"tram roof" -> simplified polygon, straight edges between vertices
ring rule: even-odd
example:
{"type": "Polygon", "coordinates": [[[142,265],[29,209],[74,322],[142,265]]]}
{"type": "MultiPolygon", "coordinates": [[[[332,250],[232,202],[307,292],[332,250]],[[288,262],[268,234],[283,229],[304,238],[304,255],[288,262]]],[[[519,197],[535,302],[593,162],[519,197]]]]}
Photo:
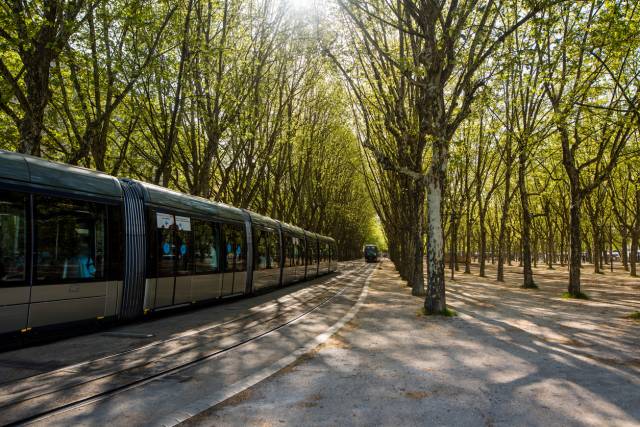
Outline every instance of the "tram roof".
{"type": "Polygon", "coordinates": [[[145,199],[148,203],[161,207],[166,207],[207,217],[212,217],[212,219],[218,219],[238,221],[244,221],[245,215],[241,209],[218,202],[214,202],[204,198],[196,196],[184,194],[167,188],[135,180],[144,189],[145,199]]]}
{"type": "Polygon", "coordinates": [[[67,190],[77,193],[86,193],[97,195],[120,198],[123,193],[117,179],[105,173],[85,168],[52,161],[29,155],[0,150],[0,178],[8,179],[46,188],[67,190]]]}

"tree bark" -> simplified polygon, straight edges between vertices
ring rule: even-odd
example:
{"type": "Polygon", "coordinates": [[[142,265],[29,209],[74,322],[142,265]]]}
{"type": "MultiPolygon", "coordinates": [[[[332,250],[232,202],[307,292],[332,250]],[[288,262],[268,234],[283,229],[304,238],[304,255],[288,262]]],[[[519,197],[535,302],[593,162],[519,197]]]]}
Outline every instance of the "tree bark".
{"type": "Polygon", "coordinates": [[[628,254],[628,242],[627,238],[628,234],[626,231],[626,227],[623,226],[623,232],[621,232],[621,237],[622,241],[621,244],[622,248],[621,249],[622,253],[621,254],[621,258],[623,265],[625,271],[629,271],[628,254]]]}
{"type": "MultiPolygon", "coordinates": [[[[413,255],[412,264],[413,270],[411,276],[412,295],[417,296],[425,296],[424,283],[424,273],[423,269],[424,259],[422,235],[422,229],[424,206],[424,186],[418,182],[412,182],[414,189],[411,211],[413,213],[411,221],[411,230],[413,243],[412,246],[413,255]]],[[[443,246],[443,259],[444,257],[444,244],[443,246]]],[[[444,263],[443,270],[444,272],[444,263]]]]}
{"type": "Polygon", "coordinates": [[[456,254],[457,250],[457,224],[456,215],[454,210],[452,210],[451,215],[451,240],[450,261],[451,277],[453,280],[457,266],[457,258],[456,254]]]}
{"type": "Polygon", "coordinates": [[[581,244],[580,213],[582,198],[580,192],[577,188],[578,183],[572,183],[571,188],[570,223],[570,249],[569,272],[569,279],[568,292],[573,296],[579,296],[580,291],[581,244]]]}
{"type": "Polygon", "coordinates": [[[479,222],[479,259],[478,257],[479,265],[479,277],[486,277],[485,271],[486,255],[486,233],[485,222],[486,212],[484,209],[480,209],[479,222]]]}
{"type": "Polygon", "coordinates": [[[525,150],[524,142],[519,142],[519,148],[518,183],[518,187],[520,195],[522,216],[521,258],[521,262],[523,269],[523,288],[535,288],[536,286],[534,282],[531,264],[531,215],[529,207],[529,201],[525,178],[527,158],[525,150]]]}
{"type": "Polygon", "coordinates": [[[637,233],[633,233],[631,241],[631,245],[629,258],[630,274],[633,277],[637,277],[637,255],[639,243],[639,237],[637,233]]]}
{"type": "Polygon", "coordinates": [[[465,269],[464,274],[471,274],[471,268],[470,270],[471,260],[471,218],[470,207],[468,204],[466,215],[466,226],[465,233],[466,237],[465,242],[465,269]]]}
{"type": "Polygon", "coordinates": [[[629,257],[630,271],[630,275],[637,278],[637,273],[638,249],[640,237],[640,189],[637,185],[635,193],[635,215],[634,226],[632,231],[631,242],[631,252],[629,257]]]}
{"type": "Polygon", "coordinates": [[[427,190],[428,234],[428,260],[429,268],[427,294],[424,305],[426,314],[440,314],[446,312],[445,275],[444,268],[444,248],[442,222],[442,206],[445,184],[445,176],[447,164],[446,141],[442,138],[433,144],[432,161],[428,178],[427,190]]]}

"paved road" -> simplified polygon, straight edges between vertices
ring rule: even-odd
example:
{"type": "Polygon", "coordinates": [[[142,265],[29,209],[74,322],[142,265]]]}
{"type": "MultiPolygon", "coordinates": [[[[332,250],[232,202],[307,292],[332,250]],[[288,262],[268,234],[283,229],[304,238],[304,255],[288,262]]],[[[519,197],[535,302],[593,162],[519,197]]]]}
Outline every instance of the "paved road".
{"type": "Polygon", "coordinates": [[[567,301],[559,297],[566,284],[565,273],[535,271],[541,289],[533,292],[516,288],[521,277],[516,267],[507,269],[507,285],[469,275],[459,275],[459,280],[448,283],[449,302],[460,314],[455,318],[431,318],[420,315],[421,298],[413,297],[387,262],[371,277],[367,300],[356,317],[317,351],[268,379],[191,419],[186,425],[245,426],[366,426],[370,425],[397,426],[449,425],[454,426],[640,426],[640,322],[625,319],[624,315],[640,308],[640,280],[630,281],[617,276],[593,276],[584,271],[585,290],[594,298],[590,301],[567,301]]]}
{"type": "MultiPolygon", "coordinates": [[[[56,370],[29,376],[29,361],[37,357],[35,348],[25,349],[1,356],[22,363],[23,369],[13,374],[23,379],[0,384],[0,424],[21,419],[27,416],[56,409],[62,405],[72,405],[67,409],[36,420],[36,424],[57,425],[170,425],[186,419],[220,402],[281,369],[318,344],[318,340],[350,313],[354,314],[354,305],[362,295],[363,286],[374,267],[356,263],[344,266],[339,274],[265,296],[185,314],[183,318],[168,318],[146,324],[146,331],[153,330],[162,337],[144,345],[128,342],[108,351],[103,342],[122,336],[101,334],[68,340],[66,348],[62,342],[44,346],[38,350],[52,351],[55,346],[63,346],[66,350],[58,364],[68,364],[56,370]],[[191,325],[191,329],[176,330],[175,325],[164,330],[160,324],[173,320],[184,326],[191,325]],[[80,355],[67,347],[75,341],[85,344],[80,355]],[[93,351],[89,350],[91,341],[97,346],[93,351]],[[92,396],[99,396],[81,403],[77,403],[92,396]]],[[[126,332],[142,333],[143,325],[128,326],[126,332]]],[[[40,364],[39,369],[48,370],[40,364]]]]}

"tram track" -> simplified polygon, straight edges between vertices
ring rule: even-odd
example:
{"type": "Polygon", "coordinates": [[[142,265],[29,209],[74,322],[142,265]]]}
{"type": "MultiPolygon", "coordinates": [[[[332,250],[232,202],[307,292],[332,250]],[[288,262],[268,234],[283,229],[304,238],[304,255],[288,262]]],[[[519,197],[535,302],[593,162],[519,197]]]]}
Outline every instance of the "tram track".
{"type": "MultiPolygon", "coordinates": [[[[222,322],[189,329],[183,332],[171,335],[169,338],[152,341],[141,346],[131,348],[90,360],[74,363],[66,366],[60,367],[44,372],[40,372],[17,379],[4,382],[0,381],[0,391],[15,384],[23,383],[40,379],[51,376],[56,373],[72,371],[78,371],[90,364],[111,360],[133,353],[157,347],[195,335],[199,334],[262,315],[270,309],[284,304],[288,301],[308,293],[313,293],[318,290],[318,286],[322,286],[320,290],[339,279],[344,274],[351,273],[352,264],[347,264],[348,268],[343,270],[336,275],[320,285],[313,282],[307,283],[301,283],[306,286],[291,293],[284,295],[276,299],[276,301],[250,310],[251,312],[222,322]]],[[[0,410],[3,405],[3,397],[0,393],[0,410]]],[[[318,281],[323,279],[322,277],[313,280],[318,281]]]]}
{"type": "Polygon", "coordinates": [[[170,338],[101,358],[76,364],[0,387],[0,425],[18,425],[38,421],[109,397],[154,380],[171,375],[209,360],[281,329],[301,319],[340,296],[349,288],[354,288],[352,281],[365,278],[364,274],[374,271],[367,265],[361,265],[351,270],[346,270],[322,284],[321,288],[311,287],[289,295],[256,311],[222,323],[188,331],[170,338]],[[307,293],[308,298],[298,299],[307,293]],[[34,390],[34,381],[39,383],[34,390]]]}

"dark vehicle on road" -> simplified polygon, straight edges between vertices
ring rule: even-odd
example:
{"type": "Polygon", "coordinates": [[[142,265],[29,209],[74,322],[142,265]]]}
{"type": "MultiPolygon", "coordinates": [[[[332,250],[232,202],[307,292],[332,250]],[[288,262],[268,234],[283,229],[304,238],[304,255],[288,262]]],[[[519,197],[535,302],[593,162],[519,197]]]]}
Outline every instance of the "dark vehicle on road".
{"type": "Polygon", "coordinates": [[[133,319],[152,312],[253,293],[311,279],[337,270],[337,248],[334,240],[251,212],[131,179],[119,179],[100,172],[0,150],[0,335],[28,332],[32,329],[99,319],[133,319]]]}
{"type": "Polygon", "coordinates": [[[364,257],[366,262],[377,262],[378,260],[379,252],[377,247],[378,246],[369,244],[364,246],[364,257]]]}

